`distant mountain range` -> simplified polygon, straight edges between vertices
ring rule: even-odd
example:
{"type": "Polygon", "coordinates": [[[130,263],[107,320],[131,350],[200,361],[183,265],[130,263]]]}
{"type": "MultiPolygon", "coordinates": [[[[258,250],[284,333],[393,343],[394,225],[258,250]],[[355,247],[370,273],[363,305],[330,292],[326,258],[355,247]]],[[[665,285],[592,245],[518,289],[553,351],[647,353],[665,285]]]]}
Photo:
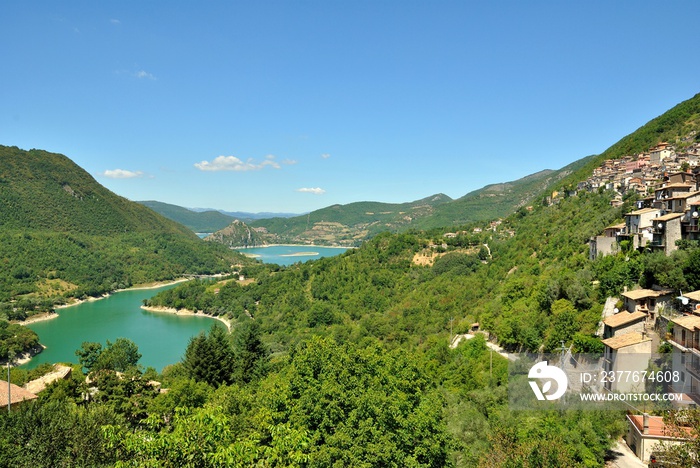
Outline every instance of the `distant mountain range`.
{"type": "Polygon", "coordinates": [[[282,218],[296,216],[300,216],[297,214],[281,213],[261,213],[239,212],[230,212],[222,210],[203,208],[187,208],[171,204],[151,200],[137,202],[152,209],[162,215],[185,226],[192,231],[199,233],[213,233],[230,225],[235,219],[247,223],[258,219],[278,217],[282,218]]]}
{"type": "MultiPolygon", "coordinates": [[[[233,224],[233,217],[211,210],[199,213],[184,208],[157,202],[134,203],[111,192],[65,156],[40,150],[26,150],[0,145],[0,263],[0,313],[13,300],[9,310],[36,310],[66,298],[100,294],[133,284],[173,278],[185,274],[219,272],[245,260],[217,243],[203,242],[191,231],[217,231],[233,224]]],[[[700,98],[700,93],[645,124],[598,156],[584,158],[556,171],[542,171],[512,182],[490,185],[454,200],[441,193],[408,203],[357,202],[344,205],[334,205],[299,216],[252,220],[249,225],[239,221],[229,231],[225,243],[246,245],[277,242],[355,245],[380,232],[456,226],[504,217],[524,206],[541,203],[556,190],[574,190],[602,161],[643,152],[662,140],[680,146],[700,139],[700,98]]]]}
{"type": "Polygon", "coordinates": [[[264,219],[278,217],[286,218],[300,216],[300,213],[266,212],[250,213],[252,212],[235,212],[209,208],[189,208],[189,210],[196,212],[204,212],[215,211],[236,219],[247,221],[259,219],[264,219]]]}
{"type": "Polygon", "coordinates": [[[341,205],[337,204],[302,215],[289,215],[261,218],[265,213],[254,214],[258,219],[251,219],[251,213],[237,213],[246,216],[234,217],[235,212],[207,211],[198,212],[173,205],[151,201],[141,203],[197,232],[215,232],[225,228],[215,236],[228,246],[245,246],[278,243],[287,243],[355,246],[382,231],[398,232],[408,229],[427,229],[496,219],[505,216],[530,203],[549,186],[559,181],[587,163],[589,157],[577,161],[559,170],[544,170],[514,181],[488,185],[455,200],[444,194],[435,194],[419,200],[399,204],[365,201],[341,205]],[[238,221],[235,225],[231,224],[234,219],[238,221]]]}

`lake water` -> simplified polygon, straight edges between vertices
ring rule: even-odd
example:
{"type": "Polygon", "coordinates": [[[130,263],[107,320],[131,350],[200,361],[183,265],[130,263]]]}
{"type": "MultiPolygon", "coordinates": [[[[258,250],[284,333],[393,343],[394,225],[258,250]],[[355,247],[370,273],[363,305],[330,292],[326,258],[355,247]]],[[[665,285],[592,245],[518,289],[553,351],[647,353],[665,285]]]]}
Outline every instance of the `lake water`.
{"type": "MultiPolygon", "coordinates": [[[[180,361],[191,337],[209,329],[214,324],[223,325],[215,319],[204,316],[176,316],[172,314],[148,312],[140,309],[143,300],[175,285],[153,289],[129,290],[115,293],[104,299],[86,302],[66,308],[58,309],[58,317],[51,320],[26,325],[38,334],[40,343],[47,348],[22,367],[30,369],[42,363],[69,362],[77,363],[75,352],[84,341],[99,342],[105,347],[107,340],[114,341],[121,337],[130,339],[137,345],[142,356],[140,363],[144,368],[151,366],[160,372],[164,366],[180,361]]],[[[264,262],[285,265],[341,254],[348,249],[342,248],[303,246],[272,246],[260,248],[241,249],[240,251],[264,262]]]]}
{"type": "Polygon", "coordinates": [[[113,342],[120,337],[128,338],[136,343],[142,356],[139,363],[145,367],[151,366],[160,372],[164,366],[179,362],[184,353],[190,338],[209,329],[214,324],[224,325],[217,320],[203,316],[176,316],[172,314],[148,312],[140,309],[143,299],[149,298],[161,291],[175,286],[171,285],[155,289],[129,290],[115,293],[106,298],[56,310],[60,316],[50,320],[27,325],[39,335],[40,343],[47,347],[44,351],[33,358],[24,368],[33,368],[42,363],[69,362],[78,363],[75,352],[84,341],[100,342],[105,347],[107,339],[113,342]]]}
{"type": "Polygon", "coordinates": [[[297,262],[305,262],[305,261],[338,255],[346,251],[347,248],[326,247],[299,245],[293,246],[274,246],[237,249],[241,253],[251,256],[265,263],[275,263],[281,265],[290,265],[297,262]]]}

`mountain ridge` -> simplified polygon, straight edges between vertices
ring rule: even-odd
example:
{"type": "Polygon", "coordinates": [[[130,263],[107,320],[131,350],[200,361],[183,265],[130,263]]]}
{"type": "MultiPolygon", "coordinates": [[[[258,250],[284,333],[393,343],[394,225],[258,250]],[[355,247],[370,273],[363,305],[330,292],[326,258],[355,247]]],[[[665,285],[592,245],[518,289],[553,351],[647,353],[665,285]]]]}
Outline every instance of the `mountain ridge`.
{"type": "Polygon", "coordinates": [[[187,274],[210,274],[229,270],[232,264],[246,262],[245,258],[223,247],[204,243],[189,229],[164,217],[144,206],[112,193],[66,156],[41,150],[26,150],[0,145],[0,205],[2,212],[0,223],[0,243],[3,247],[0,256],[0,314],[28,313],[49,310],[56,304],[75,298],[95,296],[134,285],[172,279],[187,274]]]}

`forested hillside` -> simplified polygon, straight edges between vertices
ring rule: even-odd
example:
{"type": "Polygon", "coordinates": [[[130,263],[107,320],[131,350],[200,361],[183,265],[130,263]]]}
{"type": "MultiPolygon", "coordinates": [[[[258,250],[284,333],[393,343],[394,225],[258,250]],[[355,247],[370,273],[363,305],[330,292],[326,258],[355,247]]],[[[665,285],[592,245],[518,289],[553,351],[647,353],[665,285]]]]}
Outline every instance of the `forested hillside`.
{"type": "Polygon", "coordinates": [[[545,191],[587,163],[589,156],[558,170],[544,170],[514,181],[489,185],[455,200],[441,193],[408,203],[392,204],[373,202],[358,202],[345,205],[335,205],[314,211],[309,214],[285,219],[281,218],[267,219],[252,222],[251,226],[265,229],[261,237],[268,243],[305,243],[345,245],[350,246],[359,245],[364,241],[381,232],[402,232],[412,229],[426,229],[487,221],[507,216],[520,207],[528,205],[545,191]]]}
{"type": "Polygon", "coordinates": [[[193,281],[157,295],[149,304],[202,310],[234,319],[233,336],[215,330],[192,340],[182,361],[158,376],[131,368],[128,380],[113,379],[99,356],[87,351],[98,347],[84,344],[84,366],[100,365],[95,402],[82,402],[80,372],[75,381],[57,384],[44,394],[40,403],[0,419],[0,462],[22,466],[55,466],[70,460],[74,466],[401,466],[572,466],[601,466],[607,447],[624,429],[623,416],[615,412],[515,413],[508,410],[506,360],[488,350],[482,336],[449,348],[450,321],[454,318],[453,333],[465,332],[476,319],[509,348],[553,348],[563,340],[589,346],[588,336],[599,318],[601,296],[593,284],[593,266],[587,261],[585,239],[620,215],[621,210],[610,208],[608,195],[595,193],[561,199],[558,204],[519,210],[494,232],[468,233],[445,237],[447,229],[382,235],[340,256],[288,267],[250,265],[241,272],[254,282],[244,285],[234,279],[193,281]],[[160,395],[146,382],[158,377],[170,391],[160,395]],[[50,438],[39,428],[49,426],[61,439],[50,438]],[[29,442],[35,451],[21,450],[29,442]]]}
{"type": "Polygon", "coordinates": [[[0,146],[0,259],[2,263],[0,289],[0,314],[12,318],[21,318],[36,311],[46,310],[70,297],[97,295],[134,284],[171,279],[187,273],[202,274],[228,271],[231,263],[247,261],[224,247],[202,242],[194,233],[143,206],[111,193],[65,156],[38,150],[25,151],[14,147],[0,146]]]}
{"type": "MultiPolygon", "coordinates": [[[[587,240],[634,207],[635,193],[624,196],[622,206],[612,207],[613,194],[602,189],[591,192],[572,190],[591,173],[589,159],[499,223],[478,231],[473,224],[381,234],[340,256],[284,267],[251,263],[243,268],[244,283],[238,277],[191,281],[156,295],[146,305],[193,309],[228,317],[234,323],[231,335],[216,327],[190,341],[182,360],[162,372],[137,368],[138,352],[128,343],[83,343],[72,380],[52,385],[38,401],[8,415],[0,412],[0,466],[129,466],[204,467],[243,466],[578,467],[604,466],[606,451],[626,429],[624,414],[613,411],[511,411],[508,405],[506,360],[488,348],[483,334],[451,348],[451,335],[468,331],[475,322],[508,350],[554,351],[563,343],[575,351],[600,352],[600,340],[593,337],[606,296],[636,282],[700,287],[700,250],[683,250],[670,257],[631,252],[590,261],[587,240]],[[92,374],[88,402],[83,372],[92,374]],[[158,379],[168,391],[160,393],[152,380],[158,379]],[[550,198],[553,189],[562,195],[550,198]]],[[[614,158],[644,143],[651,134],[666,139],[693,126],[700,94],[629,136],[605,154],[614,158]]],[[[21,384],[21,371],[13,376],[21,384]]]]}
{"type": "Polygon", "coordinates": [[[235,218],[217,211],[194,211],[175,205],[154,201],[139,201],[139,203],[168,218],[182,225],[195,232],[206,233],[210,233],[221,229],[229,225],[235,218]]]}
{"type": "Polygon", "coordinates": [[[263,245],[264,243],[259,234],[249,226],[240,220],[235,220],[228,225],[204,238],[205,241],[218,243],[232,248],[237,247],[253,247],[263,245]]]}
{"type": "Polygon", "coordinates": [[[449,197],[443,194],[438,194],[416,201],[398,204],[365,201],[352,203],[345,205],[334,205],[314,211],[305,215],[288,218],[276,218],[259,220],[251,222],[251,227],[264,228],[263,239],[269,243],[313,243],[321,245],[338,245],[351,246],[358,245],[368,238],[381,232],[396,231],[411,225],[414,220],[431,215],[439,205],[452,201],[449,197]]]}
{"type": "Polygon", "coordinates": [[[608,195],[595,193],[562,199],[557,205],[536,207],[532,212],[523,209],[505,221],[496,231],[445,238],[444,230],[379,235],[359,248],[334,257],[282,269],[260,266],[248,268],[246,273],[257,281],[245,287],[233,281],[224,284],[188,283],[160,294],[150,301],[151,305],[204,310],[217,315],[224,314],[235,320],[246,319],[246,311],[258,320],[273,349],[285,352],[290,345],[312,335],[326,335],[355,341],[370,336],[387,343],[416,345],[430,336],[447,332],[450,318],[455,318],[455,332],[464,332],[472,322],[480,322],[505,345],[536,350],[542,345],[551,350],[563,340],[570,341],[576,333],[591,334],[600,317],[602,299],[592,285],[593,271],[588,258],[587,238],[620,217],[625,208],[611,208],[608,195]],[[432,258],[432,265],[419,265],[413,259],[432,258]],[[484,256],[484,243],[492,254],[484,256]]]}
{"type": "Polygon", "coordinates": [[[559,181],[573,173],[585,165],[593,157],[589,156],[576,161],[558,170],[544,170],[519,179],[515,181],[489,185],[469,193],[449,203],[439,206],[431,216],[420,219],[416,222],[414,228],[423,229],[454,225],[478,221],[487,221],[508,216],[519,208],[530,204],[544,193],[559,185],[559,181]]]}

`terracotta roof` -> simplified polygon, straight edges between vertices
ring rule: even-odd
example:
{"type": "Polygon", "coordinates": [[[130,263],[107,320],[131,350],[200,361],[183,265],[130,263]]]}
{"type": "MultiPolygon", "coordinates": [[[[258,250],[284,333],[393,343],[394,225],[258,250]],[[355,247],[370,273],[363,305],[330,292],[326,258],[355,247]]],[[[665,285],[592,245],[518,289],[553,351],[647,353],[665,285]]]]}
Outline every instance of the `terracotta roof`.
{"type": "Polygon", "coordinates": [[[651,341],[651,338],[643,336],[642,333],[633,332],[631,333],[627,333],[603,340],[602,339],[602,343],[609,347],[613,349],[618,349],[629,346],[635,345],[647,341],[651,341]]]}
{"type": "Polygon", "coordinates": [[[640,215],[649,213],[653,212],[657,212],[660,210],[653,208],[642,208],[642,209],[634,211],[626,214],[629,215],[640,215]]]}
{"type": "MultiPolygon", "coordinates": [[[[23,401],[36,399],[37,396],[21,387],[17,386],[13,384],[10,384],[11,400],[11,405],[14,405],[23,401]]],[[[0,380],[0,405],[7,405],[8,397],[8,385],[7,381],[0,380]]]]}
{"type": "Polygon", "coordinates": [[[628,291],[621,294],[623,296],[630,299],[635,300],[652,297],[655,298],[660,296],[667,295],[673,292],[669,290],[661,290],[639,289],[636,290],[628,291]]]}
{"type": "MultiPolygon", "coordinates": [[[[665,424],[662,416],[648,416],[648,434],[643,434],[646,436],[655,437],[685,438],[690,437],[694,438],[692,428],[688,427],[680,427],[676,429],[665,424]]],[[[643,433],[643,427],[644,415],[628,415],[627,417],[640,433],[643,433]]]]}
{"type": "Polygon", "coordinates": [[[656,191],[661,190],[668,188],[689,188],[689,189],[693,187],[693,184],[689,183],[672,183],[674,184],[669,184],[662,187],[658,189],[656,189],[656,191]]]}
{"type": "Polygon", "coordinates": [[[609,326],[615,328],[644,318],[648,315],[639,311],[632,313],[627,311],[623,311],[608,317],[604,321],[604,323],[609,326]]]}
{"type": "Polygon", "coordinates": [[[681,296],[686,297],[694,301],[700,302],[700,290],[696,291],[694,291],[686,293],[685,293],[681,296]]]}
{"type": "Polygon", "coordinates": [[[671,319],[671,323],[672,322],[680,326],[689,330],[692,330],[696,328],[700,329],[700,316],[691,315],[687,315],[682,317],[671,319]]]}
{"type": "Polygon", "coordinates": [[[673,197],[668,198],[667,200],[676,199],[686,199],[691,197],[700,195],[700,191],[695,191],[697,192],[689,192],[691,193],[677,195],[673,197]]]}
{"type": "Polygon", "coordinates": [[[610,229],[621,229],[626,227],[626,223],[623,222],[623,223],[618,224],[609,226],[605,228],[605,230],[610,229]]]}
{"type": "Polygon", "coordinates": [[[670,213],[653,219],[653,221],[666,221],[678,218],[684,215],[684,213],[670,213]]]}

